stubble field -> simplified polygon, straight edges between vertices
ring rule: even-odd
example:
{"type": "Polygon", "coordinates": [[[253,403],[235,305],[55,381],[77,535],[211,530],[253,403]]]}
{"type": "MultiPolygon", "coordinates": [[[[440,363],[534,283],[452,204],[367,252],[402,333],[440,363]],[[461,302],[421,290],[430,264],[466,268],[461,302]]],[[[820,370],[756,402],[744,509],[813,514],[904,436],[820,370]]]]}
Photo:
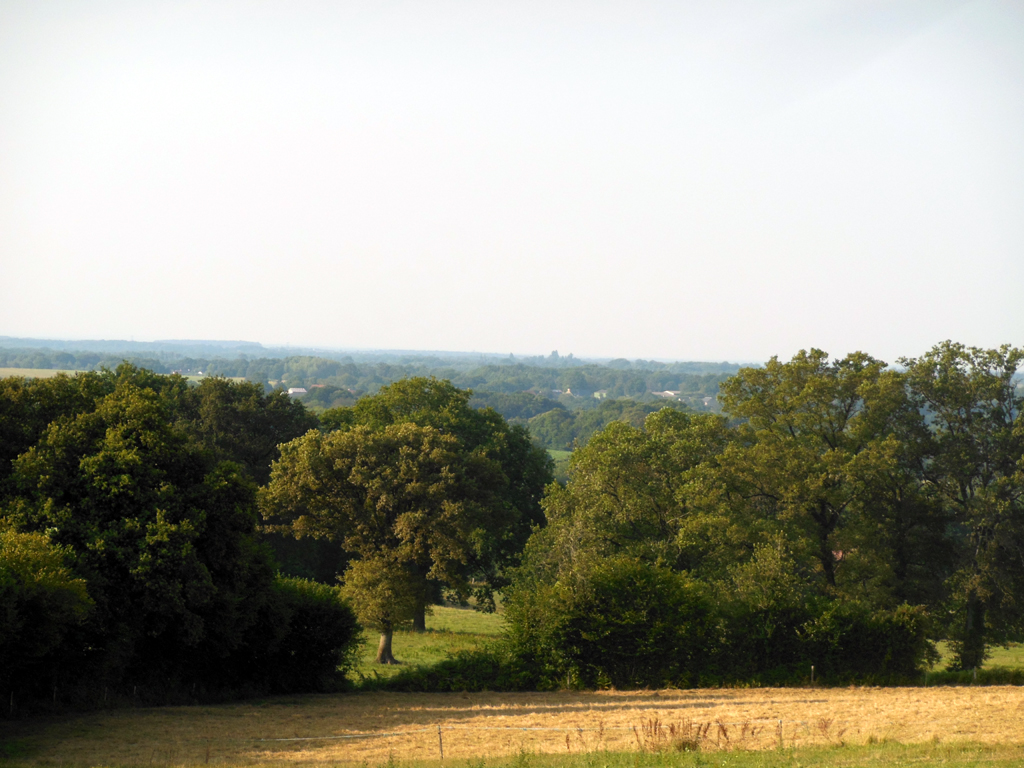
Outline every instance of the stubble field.
{"type": "Polygon", "coordinates": [[[1024,687],[1002,687],[738,689],[642,692],[592,692],[441,694],[373,693],[287,697],[232,705],[128,710],[89,714],[50,722],[36,721],[20,736],[19,765],[183,765],[187,764],[274,765],[382,764],[392,761],[437,761],[443,746],[446,761],[538,754],[669,751],[691,745],[709,753],[846,744],[931,743],[1020,744],[1024,739],[1024,687]]]}

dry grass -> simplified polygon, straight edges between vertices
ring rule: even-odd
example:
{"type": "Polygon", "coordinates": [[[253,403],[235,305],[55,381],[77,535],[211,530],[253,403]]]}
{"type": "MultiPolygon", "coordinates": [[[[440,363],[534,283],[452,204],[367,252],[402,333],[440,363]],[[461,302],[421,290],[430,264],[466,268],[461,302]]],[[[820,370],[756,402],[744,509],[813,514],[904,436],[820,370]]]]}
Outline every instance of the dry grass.
{"type": "Polygon", "coordinates": [[[0,378],[14,377],[23,378],[51,378],[61,374],[72,376],[82,371],[72,370],[44,369],[32,368],[20,368],[0,367],[0,378]]]}
{"type": "Polygon", "coordinates": [[[378,764],[389,760],[430,760],[439,757],[438,729],[440,725],[446,759],[495,757],[526,752],[565,754],[607,749],[640,751],[757,749],[847,743],[972,741],[983,744],[1020,743],[1024,734],[1024,687],[955,688],[746,689],[644,692],[570,692],[519,694],[423,694],[379,693],[293,697],[213,707],[142,709],[93,714],[20,726],[25,749],[20,764],[110,765],[115,764],[322,764],[351,761],[378,764]],[[344,738],[359,734],[373,734],[373,738],[344,738]]]}

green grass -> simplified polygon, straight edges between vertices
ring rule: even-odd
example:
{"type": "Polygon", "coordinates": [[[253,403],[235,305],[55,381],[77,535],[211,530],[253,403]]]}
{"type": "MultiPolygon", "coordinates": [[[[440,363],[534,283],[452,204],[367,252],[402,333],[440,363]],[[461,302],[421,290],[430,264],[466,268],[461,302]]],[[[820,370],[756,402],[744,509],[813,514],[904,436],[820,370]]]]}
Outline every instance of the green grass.
{"type": "Polygon", "coordinates": [[[426,621],[427,631],[422,633],[407,631],[395,631],[393,638],[393,654],[402,663],[396,666],[379,665],[374,662],[380,635],[373,630],[364,630],[362,647],[355,665],[348,676],[358,684],[361,679],[387,679],[411,668],[432,666],[457,652],[477,649],[496,639],[501,632],[503,620],[499,614],[486,614],[470,609],[435,606],[426,621]]]}
{"type": "Polygon", "coordinates": [[[568,482],[568,468],[569,462],[572,452],[564,450],[547,449],[549,454],[555,460],[554,473],[555,479],[562,483],[568,482]]]}
{"type": "MultiPolygon", "coordinates": [[[[793,748],[758,751],[673,751],[610,752],[604,751],[572,752],[572,743],[567,754],[540,754],[524,752],[505,757],[435,760],[397,760],[393,758],[377,763],[360,762],[361,768],[848,768],[863,766],[900,766],[958,768],[1017,768],[1024,762],[1024,747],[1020,744],[981,744],[966,742],[930,742],[915,744],[884,742],[875,744],[793,748]]],[[[0,739],[0,768],[37,768],[40,764],[19,748],[4,750],[5,743],[0,739]]],[[[237,759],[218,759],[217,764],[223,768],[252,767],[252,756],[237,759]]],[[[295,768],[296,762],[271,760],[258,763],[273,768],[295,768]]],[[[155,754],[148,764],[157,768],[179,764],[155,754]]],[[[72,761],[58,763],[69,768],[88,765],[72,761]]]]}
{"type": "Polygon", "coordinates": [[[982,669],[988,669],[998,667],[1024,669],[1024,645],[1020,644],[1013,644],[1008,648],[1004,648],[998,647],[991,649],[991,654],[984,664],[982,669]]]}
{"type": "MultiPolygon", "coordinates": [[[[991,648],[989,657],[982,666],[981,670],[1004,669],[1013,669],[1024,670],[1024,644],[1011,644],[1008,648],[996,647],[991,648]]],[[[938,642],[937,647],[941,658],[932,669],[939,670],[945,670],[953,658],[947,642],[938,642]]]]}
{"type": "Polygon", "coordinates": [[[872,745],[819,747],[762,751],[694,752],[592,752],[562,755],[521,753],[513,757],[438,761],[389,761],[381,764],[381,768],[399,765],[410,768],[573,768],[842,768],[856,766],[941,766],[949,768],[1020,766],[1024,757],[1024,748],[1020,745],[983,745],[968,743],[944,743],[904,744],[890,742],[872,745]]]}

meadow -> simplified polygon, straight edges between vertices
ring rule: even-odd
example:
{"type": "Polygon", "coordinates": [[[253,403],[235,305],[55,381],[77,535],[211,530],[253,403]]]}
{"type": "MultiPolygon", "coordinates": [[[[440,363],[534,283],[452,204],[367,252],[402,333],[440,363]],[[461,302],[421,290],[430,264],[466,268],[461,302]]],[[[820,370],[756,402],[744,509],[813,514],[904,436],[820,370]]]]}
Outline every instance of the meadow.
{"type": "Polygon", "coordinates": [[[394,633],[393,642],[394,654],[401,664],[397,666],[382,666],[375,663],[379,633],[369,630],[363,630],[363,642],[355,665],[349,676],[359,685],[364,684],[371,688],[374,681],[386,680],[411,668],[431,666],[457,652],[477,649],[496,638],[502,630],[503,621],[500,615],[483,613],[470,609],[435,605],[426,620],[427,632],[421,633],[399,630],[394,633]]]}

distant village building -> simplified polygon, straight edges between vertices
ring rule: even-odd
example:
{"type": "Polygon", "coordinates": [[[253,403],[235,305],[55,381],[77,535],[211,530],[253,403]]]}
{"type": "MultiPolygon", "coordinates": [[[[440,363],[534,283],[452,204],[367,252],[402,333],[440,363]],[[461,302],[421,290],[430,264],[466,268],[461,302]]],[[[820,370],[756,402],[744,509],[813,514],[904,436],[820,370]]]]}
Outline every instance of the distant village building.
{"type": "Polygon", "coordinates": [[[300,387],[288,388],[287,393],[289,396],[296,395],[302,395],[307,394],[307,389],[300,387]]]}
{"type": "Polygon", "coordinates": [[[652,392],[652,394],[658,397],[667,398],[678,398],[680,394],[680,391],[676,391],[666,390],[667,391],[656,392],[652,392]]]}
{"type": "Polygon", "coordinates": [[[713,396],[703,397],[703,403],[705,407],[711,407],[716,401],[716,397],[713,396]]]}
{"type": "Polygon", "coordinates": [[[608,390],[599,390],[593,393],[593,397],[600,400],[607,398],[608,394],[608,390]]]}

